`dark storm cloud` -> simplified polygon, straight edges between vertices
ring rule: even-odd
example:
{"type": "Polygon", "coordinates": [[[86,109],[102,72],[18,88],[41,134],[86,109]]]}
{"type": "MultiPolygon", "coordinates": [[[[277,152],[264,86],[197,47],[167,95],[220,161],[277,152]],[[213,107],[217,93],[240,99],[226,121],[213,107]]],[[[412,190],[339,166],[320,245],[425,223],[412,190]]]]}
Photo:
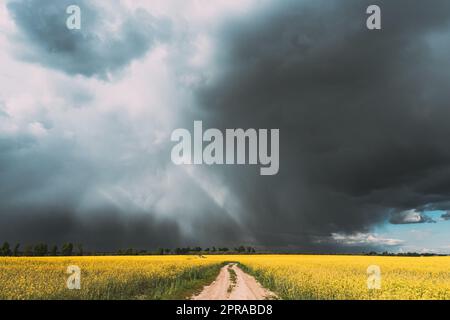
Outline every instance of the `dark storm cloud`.
{"type": "MultiPolygon", "coordinates": [[[[23,193],[10,201],[5,200],[1,205],[0,224],[0,233],[2,240],[6,240],[11,243],[32,244],[43,242],[60,245],[65,242],[83,243],[88,250],[97,250],[114,251],[121,248],[155,249],[159,247],[166,247],[173,248],[183,246],[196,246],[200,244],[216,246],[233,243],[232,239],[237,240],[242,239],[242,231],[237,224],[229,220],[224,212],[210,204],[203,202],[202,210],[207,211],[209,218],[195,217],[190,216],[190,209],[186,208],[183,213],[187,216],[176,219],[172,217],[156,217],[154,212],[128,207],[124,209],[116,206],[103,199],[97,199],[98,205],[81,208],[80,204],[87,193],[92,193],[91,189],[84,190],[79,186],[73,186],[70,191],[64,186],[53,185],[47,188],[53,190],[51,203],[41,199],[49,195],[32,192],[28,194],[23,193]],[[187,223],[192,225],[192,234],[183,232],[187,223]],[[61,192],[56,191],[60,186],[66,190],[61,192]],[[24,198],[23,202],[16,198],[24,198]]],[[[43,179],[40,184],[52,183],[51,179],[43,179]]],[[[36,185],[30,185],[30,189],[40,188],[36,185]]]]}
{"type": "MultiPolygon", "coordinates": [[[[150,157],[147,153],[131,159],[131,164],[119,160],[125,147],[117,139],[111,144],[104,140],[101,161],[97,163],[85,155],[86,149],[80,148],[77,142],[50,138],[42,139],[26,132],[13,136],[0,136],[0,238],[11,243],[32,244],[39,242],[61,244],[65,242],[83,243],[87,250],[115,250],[122,248],[154,249],[159,247],[196,246],[200,244],[223,245],[245,236],[239,226],[199,187],[182,175],[176,176],[176,184],[165,193],[160,187],[166,177],[165,169],[169,149],[161,151],[161,156],[150,157]],[[139,185],[138,196],[162,198],[164,208],[156,208],[159,198],[149,207],[140,207],[130,197],[134,190],[127,190],[127,179],[131,179],[131,186],[139,185]],[[151,175],[151,180],[139,180],[146,174],[151,175]]],[[[108,123],[121,133],[130,131],[122,121],[108,123]]]]}
{"type": "Polygon", "coordinates": [[[103,8],[97,7],[93,1],[77,0],[64,0],[60,1],[48,0],[10,0],[8,8],[15,22],[23,35],[24,45],[22,54],[25,59],[53,68],[61,70],[69,74],[79,74],[90,77],[95,75],[105,78],[109,73],[119,70],[127,65],[133,60],[142,57],[158,41],[165,41],[170,35],[170,21],[154,17],[144,10],[140,9],[135,12],[128,12],[119,7],[114,8],[120,15],[121,22],[120,27],[116,30],[105,28],[109,23],[117,23],[117,17],[113,17],[103,8]],[[69,30],[66,26],[66,21],[69,16],[66,12],[66,8],[70,5],[78,5],[81,10],[81,30],[69,30]]]}
{"type": "Polygon", "coordinates": [[[440,204],[449,199],[450,128],[446,123],[450,116],[448,83],[449,47],[436,40],[438,36],[449,33],[450,5],[449,1],[376,1],[382,8],[382,31],[366,30],[366,8],[374,2],[365,1],[285,1],[271,6],[249,18],[235,20],[225,26],[222,46],[217,60],[222,66],[223,76],[204,87],[197,94],[208,116],[204,126],[223,128],[280,128],[280,173],[273,177],[261,177],[250,169],[240,172],[225,167],[223,175],[227,185],[239,195],[245,209],[243,219],[259,242],[269,245],[295,245],[308,248],[317,236],[327,237],[334,232],[350,233],[367,231],[370,227],[385,220],[390,210],[399,211],[440,204]]]}
{"type": "Polygon", "coordinates": [[[171,247],[178,246],[181,242],[178,226],[172,221],[157,221],[147,214],[132,213],[128,212],[126,216],[114,208],[105,208],[100,212],[91,212],[85,217],[76,212],[70,211],[72,207],[65,203],[48,207],[31,207],[11,208],[15,215],[0,215],[0,233],[2,237],[12,243],[19,243],[23,245],[41,242],[60,245],[65,242],[83,243],[88,250],[116,250],[121,248],[125,249],[129,247],[143,249],[152,249],[166,245],[171,247]]]}
{"type": "MultiPolygon", "coordinates": [[[[450,1],[435,0],[432,5],[424,1],[376,1],[382,8],[382,31],[370,31],[365,28],[366,8],[372,1],[309,0],[305,1],[281,1],[257,8],[251,14],[226,19],[222,29],[212,34],[217,44],[214,69],[220,77],[200,81],[195,92],[199,107],[188,105],[180,113],[180,123],[190,129],[193,120],[203,120],[204,128],[280,128],[280,170],[277,176],[260,176],[258,167],[224,166],[201,167],[206,176],[218,178],[218,184],[233,195],[233,206],[223,206],[212,199],[210,186],[200,186],[182,175],[175,175],[165,188],[171,144],[147,151],[132,134],[150,125],[138,126],[124,115],[99,115],[100,120],[80,124],[96,132],[87,146],[80,146],[81,142],[62,141],[48,145],[29,134],[0,137],[0,240],[23,243],[41,241],[51,242],[78,241],[95,249],[189,245],[236,245],[246,241],[258,245],[309,251],[359,251],[369,247],[398,246],[402,240],[371,236],[370,227],[388,220],[391,212],[450,209],[450,176],[449,75],[449,37],[450,1]],[[119,186],[137,198],[148,196],[154,202],[144,210],[109,189],[119,186]]],[[[155,42],[167,38],[164,23],[143,13],[123,13],[124,23],[112,40],[99,41],[96,31],[102,20],[92,2],[82,1],[38,1],[10,1],[9,8],[29,50],[22,54],[29,60],[73,74],[104,77],[145,54],[155,42]],[[65,29],[65,6],[70,3],[82,6],[84,19],[81,34],[65,29]],[[145,14],[153,23],[136,17],[145,14]]],[[[83,90],[72,91],[62,86],[61,95],[75,107],[96,100],[83,90]]],[[[183,69],[186,56],[175,54],[176,69],[183,69]]],[[[44,118],[37,120],[50,129],[53,122],[44,118]]],[[[90,108],[72,108],[80,112],[90,108]]]]}

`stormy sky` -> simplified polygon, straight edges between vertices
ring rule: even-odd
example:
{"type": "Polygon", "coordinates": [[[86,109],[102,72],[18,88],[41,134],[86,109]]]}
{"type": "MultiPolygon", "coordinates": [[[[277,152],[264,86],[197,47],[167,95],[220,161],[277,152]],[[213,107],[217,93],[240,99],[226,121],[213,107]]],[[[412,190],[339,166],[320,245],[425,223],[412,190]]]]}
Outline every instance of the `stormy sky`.
{"type": "Polygon", "coordinates": [[[319,252],[348,252],[369,250],[450,252],[450,141],[450,90],[450,2],[446,0],[421,1],[417,0],[375,1],[356,0],[236,1],[169,1],[5,0],[0,5],[0,241],[31,243],[42,241],[59,244],[68,241],[84,243],[87,248],[106,250],[129,247],[150,248],[186,245],[217,246],[247,244],[259,247],[319,252]],[[192,130],[194,120],[202,120],[204,128],[280,129],[280,170],[276,176],[261,176],[256,166],[207,165],[175,166],[170,159],[172,131],[180,127],[192,130]],[[382,30],[366,29],[366,8],[373,3],[382,7],[382,30]],[[66,29],[66,7],[75,4],[82,9],[82,30],[66,29]]]}

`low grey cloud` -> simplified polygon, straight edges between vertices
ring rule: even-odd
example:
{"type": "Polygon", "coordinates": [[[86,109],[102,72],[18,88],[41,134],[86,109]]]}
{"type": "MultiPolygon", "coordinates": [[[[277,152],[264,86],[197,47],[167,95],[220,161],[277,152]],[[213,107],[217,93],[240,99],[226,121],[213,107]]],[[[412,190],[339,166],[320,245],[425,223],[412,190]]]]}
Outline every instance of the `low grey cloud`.
{"type": "Polygon", "coordinates": [[[375,234],[370,234],[358,233],[349,235],[343,234],[333,233],[331,237],[333,241],[337,243],[352,246],[357,246],[366,247],[370,246],[379,247],[397,247],[403,244],[405,241],[398,239],[388,238],[375,234]]]}
{"type": "Polygon", "coordinates": [[[397,212],[391,215],[391,217],[389,221],[391,224],[407,224],[428,223],[435,223],[436,221],[427,215],[417,211],[413,209],[414,210],[410,210],[399,212],[397,212]]]}
{"type": "Polygon", "coordinates": [[[22,43],[20,49],[22,57],[27,60],[74,75],[79,74],[89,77],[96,76],[107,78],[109,74],[119,71],[135,59],[143,57],[156,43],[166,41],[170,36],[171,25],[169,20],[155,17],[143,9],[139,9],[133,12],[128,12],[114,1],[112,9],[106,10],[100,2],[81,0],[63,0],[59,1],[47,0],[9,0],[8,9],[20,31],[19,39],[22,43]],[[66,21],[69,16],[66,12],[66,8],[70,5],[76,5],[80,7],[82,25],[81,30],[69,30],[66,26],[66,21]]]}
{"type": "Polygon", "coordinates": [[[445,220],[450,220],[450,212],[446,212],[446,213],[441,215],[441,218],[445,220]]]}

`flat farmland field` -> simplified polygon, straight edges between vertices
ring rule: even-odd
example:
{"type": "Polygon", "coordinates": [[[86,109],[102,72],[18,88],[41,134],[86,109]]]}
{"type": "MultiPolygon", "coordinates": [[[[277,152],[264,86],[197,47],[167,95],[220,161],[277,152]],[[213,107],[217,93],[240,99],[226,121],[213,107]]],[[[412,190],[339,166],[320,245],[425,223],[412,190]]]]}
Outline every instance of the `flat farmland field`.
{"type": "Polygon", "coordinates": [[[397,257],[363,256],[280,255],[268,256],[241,257],[240,261],[261,283],[277,293],[282,299],[328,299],[332,300],[351,299],[412,299],[450,299],[450,257],[397,257]],[[373,284],[371,280],[376,275],[372,272],[368,273],[368,267],[379,267],[379,289],[369,289],[368,283],[373,284]]]}
{"type": "MultiPolygon", "coordinates": [[[[336,300],[345,299],[450,299],[450,257],[400,257],[354,256],[298,255],[236,255],[178,256],[169,256],[51,257],[6,257],[0,258],[0,299],[189,299],[195,294],[200,293],[205,286],[211,283],[228,264],[241,274],[239,270],[243,270],[242,277],[254,277],[260,285],[274,293],[278,299],[336,300]],[[76,266],[80,269],[79,280],[80,288],[70,290],[67,283],[71,274],[67,273],[68,266],[76,266]]],[[[228,291],[233,291],[236,284],[236,278],[232,286],[228,291]]],[[[237,287],[241,285],[238,276],[237,287]]]]}
{"type": "Polygon", "coordinates": [[[214,279],[221,266],[219,261],[211,259],[201,259],[195,256],[93,256],[91,257],[56,257],[30,258],[26,257],[12,258],[0,258],[0,299],[162,299],[178,299],[183,298],[193,290],[214,279]],[[77,266],[80,270],[80,289],[69,290],[67,284],[68,279],[72,275],[66,271],[71,266],[77,266]]]}

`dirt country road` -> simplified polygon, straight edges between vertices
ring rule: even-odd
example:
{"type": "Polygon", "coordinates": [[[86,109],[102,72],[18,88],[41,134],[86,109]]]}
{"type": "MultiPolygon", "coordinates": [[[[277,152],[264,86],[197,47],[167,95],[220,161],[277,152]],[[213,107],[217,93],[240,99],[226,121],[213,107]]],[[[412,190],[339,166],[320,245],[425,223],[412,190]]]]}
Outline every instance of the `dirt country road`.
{"type": "Polygon", "coordinates": [[[192,297],[192,300],[255,300],[276,299],[277,297],[274,293],[263,287],[257,282],[255,278],[246,273],[235,264],[230,264],[223,267],[215,281],[213,281],[210,285],[205,287],[200,294],[192,297]]]}

